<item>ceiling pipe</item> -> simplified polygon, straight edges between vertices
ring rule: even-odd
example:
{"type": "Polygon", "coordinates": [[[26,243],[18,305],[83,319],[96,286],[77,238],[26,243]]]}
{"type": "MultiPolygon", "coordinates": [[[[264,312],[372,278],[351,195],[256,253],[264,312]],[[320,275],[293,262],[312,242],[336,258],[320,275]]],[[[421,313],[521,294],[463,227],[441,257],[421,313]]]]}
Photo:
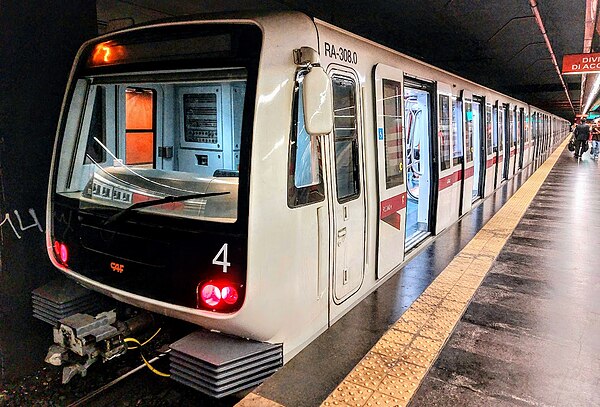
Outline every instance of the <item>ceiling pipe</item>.
{"type": "Polygon", "coordinates": [[[568,89],[565,83],[558,65],[556,57],[551,44],[544,26],[543,21],[539,12],[537,2],[536,0],[530,0],[531,9],[542,34],[547,47],[549,52],[556,71],[564,90],[568,101],[572,111],[574,115],[576,114],[569,93],[568,89]]]}

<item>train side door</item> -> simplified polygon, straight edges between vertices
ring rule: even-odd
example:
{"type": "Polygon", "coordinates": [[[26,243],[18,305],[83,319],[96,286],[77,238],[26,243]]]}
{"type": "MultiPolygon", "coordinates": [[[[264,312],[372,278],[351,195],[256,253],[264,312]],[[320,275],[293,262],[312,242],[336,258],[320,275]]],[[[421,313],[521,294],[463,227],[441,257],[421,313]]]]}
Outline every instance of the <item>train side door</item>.
{"type": "Polygon", "coordinates": [[[498,171],[501,154],[499,130],[499,109],[497,100],[493,107],[492,113],[493,119],[493,150],[494,152],[493,157],[494,167],[493,165],[494,173],[494,191],[500,183],[498,171]]]}
{"type": "Polygon", "coordinates": [[[485,118],[484,114],[485,104],[484,98],[476,96],[474,96],[472,102],[472,111],[473,135],[472,139],[473,163],[474,172],[473,170],[472,199],[472,203],[483,196],[483,189],[485,178],[485,135],[484,130],[485,118]]]}
{"type": "Polygon", "coordinates": [[[527,127],[525,113],[523,108],[520,108],[519,111],[520,135],[519,146],[519,163],[518,168],[521,170],[526,162],[525,157],[525,150],[527,135],[526,129],[527,127]]]}
{"type": "Polygon", "coordinates": [[[332,299],[335,304],[340,304],[358,291],[362,283],[364,275],[365,252],[366,208],[364,183],[363,146],[360,118],[360,111],[358,79],[352,72],[338,69],[330,71],[333,88],[334,129],[329,141],[330,185],[333,229],[331,238],[333,258],[332,275],[332,299]]]}
{"type": "Polygon", "coordinates": [[[464,124],[463,111],[463,103],[460,97],[453,95],[452,98],[452,133],[453,155],[454,178],[455,182],[454,187],[457,191],[456,202],[458,202],[458,217],[463,213],[462,207],[463,195],[463,185],[464,163],[464,148],[463,144],[464,140],[463,133],[464,124]]]}
{"type": "Polygon", "coordinates": [[[435,141],[433,137],[435,133],[434,124],[436,120],[433,110],[435,91],[433,83],[405,76],[404,81],[404,122],[406,142],[406,152],[405,150],[407,201],[405,240],[405,251],[409,251],[431,234],[432,230],[432,205],[434,200],[432,187],[435,175],[431,173],[438,168],[433,165],[435,141]]]}
{"type": "Polygon", "coordinates": [[[491,103],[486,103],[485,106],[485,160],[485,171],[484,196],[488,196],[494,191],[495,173],[495,166],[496,150],[494,146],[494,129],[495,125],[493,115],[493,109],[491,103]]]}
{"type": "Polygon", "coordinates": [[[514,162],[514,166],[513,168],[515,175],[518,171],[521,154],[520,147],[522,135],[521,130],[521,118],[518,107],[514,107],[514,115],[515,119],[514,124],[514,132],[515,136],[513,140],[514,144],[515,151],[514,162]]]}
{"type": "Polygon", "coordinates": [[[502,125],[503,131],[502,133],[504,145],[504,150],[503,173],[503,179],[505,180],[509,178],[508,174],[509,174],[510,150],[511,150],[510,123],[509,119],[510,113],[509,105],[504,103],[502,111],[502,125]]]}
{"type": "Polygon", "coordinates": [[[473,98],[471,92],[463,90],[462,95],[463,110],[464,114],[463,118],[464,128],[463,134],[464,138],[464,160],[462,202],[462,214],[469,212],[472,206],[473,187],[474,179],[474,159],[473,138],[474,132],[473,109],[473,98]]]}
{"type": "Polygon", "coordinates": [[[460,194],[458,178],[462,167],[458,161],[455,166],[453,158],[454,146],[455,139],[450,135],[457,132],[453,123],[453,106],[452,89],[450,85],[438,82],[437,85],[438,129],[437,133],[438,139],[438,169],[439,173],[436,233],[439,233],[458,219],[460,194]]]}
{"type": "Polygon", "coordinates": [[[509,179],[513,177],[514,171],[515,142],[516,138],[515,129],[515,123],[514,110],[512,105],[507,105],[507,108],[505,109],[506,119],[506,129],[507,127],[506,136],[506,154],[507,152],[505,169],[506,173],[506,178],[509,179]]]}
{"type": "Polygon", "coordinates": [[[398,249],[403,246],[406,226],[406,194],[404,152],[403,117],[404,108],[403,93],[403,71],[382,64],[378,64],[375,68],[375,98],[377,137],[377,164],[379,200],[377,271],[377,279],[390,272],[404,260],[404,250],[398,249]]]}

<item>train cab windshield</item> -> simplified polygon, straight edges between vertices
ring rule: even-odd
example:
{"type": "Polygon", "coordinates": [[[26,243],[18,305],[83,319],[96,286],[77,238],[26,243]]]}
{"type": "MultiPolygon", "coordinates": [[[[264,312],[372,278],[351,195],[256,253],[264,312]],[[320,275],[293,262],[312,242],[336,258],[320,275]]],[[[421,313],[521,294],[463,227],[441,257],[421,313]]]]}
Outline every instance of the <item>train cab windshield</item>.
{"type": "Polygon", "coordinates": [[[115,214],[137,211],[165,216],[233,224],[238,218],[238,201],[240,181],[249,174],[243,158],[247,143],[242,136],[242,128],[252,128],[247,99],[248,87],[253,88],[256,79],[253,67],[257,62],[260,44],[248,44],[254,36],[244,35],[244,28],[229,29],[204,27],[191,35],[180,29],[175,37],[157,32],[143,38],[138,35],[113,39],[90,46],[80,59],[79,75],[73,82],[70,103],[65,111],[64,123],[59,145],[55,192],[62,197],[78,200],[80,209],[89,213],[105,213],[115,219],[115,214]]]}

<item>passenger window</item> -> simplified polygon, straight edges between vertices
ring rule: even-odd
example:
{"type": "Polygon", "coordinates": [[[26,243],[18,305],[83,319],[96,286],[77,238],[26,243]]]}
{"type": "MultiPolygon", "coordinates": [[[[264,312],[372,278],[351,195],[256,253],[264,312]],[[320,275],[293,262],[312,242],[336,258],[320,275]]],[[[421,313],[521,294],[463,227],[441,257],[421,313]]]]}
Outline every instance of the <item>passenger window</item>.
{"type": "Polygon", "coordinates": [[[86,155],[84,160],[84,164],[101,163],[105,162],[106,158],[106,154],[103,148],[95,140],[99,140],[104,145],[106,145],[106,140],[105,117],[104,113],[105,109],[105,93],[103,87],[96,87],[95,92],[92,115],[90,123],[89,132],[86,149],[86,155]]]}
{"type": "Polygon", "coordinates": [[[462,103],[455,97],[453,97],[452,112],[454,120],[453,121],[453,134],[452,134],[454,143],[453,160],[453,165],[457,165],[460,164],[463,156],[462,129],[462,125],[463,121],[462,116],[462,103]]]}
{"type": "Polygon", "coordinates": [[[488,156],[494,152],[493,147],[493,131],[492,126],[493,128],[492,113],[492,107],[490,104],[486,104],[486,151],[488,156]]]}
{"type": "Polygon", "coordinates": [[[384,126],[386,170],[386,188],[389,189],[404,184],[403,163],[403,158],[404,154],[402,128],[402,99],[401,83],[391,80],[383,79],[383,104],[384,126]]]}
{"type": "Polygon", "coordinates": [[[322,174],[322,167],[320,158],[321,152],[320,138],[308,135],[304,125],[304,118],[302,92],[302,77],[299,77],[294,92],[293,113],[294,111],[290,140],[289,152],[290,168],[288,179],[288,205],[291,207],[297,207],[317,202],[324,201],[324,188],[322,174]]]}
{"type": "Polygon", "coordinates": [[[346,77],[333,76],[332,80],[333,84],[334,130],[334,143],[336,166],[337,198],[340,203],[346,202],[360,196],[358,133],[356,111],[356,90],[355,81],[346,77]]]}
{"type": "Polygon", "coordinates": [[[450,97],[447,95],[439,95],[439,104],[438,108],[439,118],[439,137],[441,156],[441,170],[443,171],[451,167],[450,146],[450,97]]]}
{"type": "Polygon", "coordinates": [[[467,163],[472,162],[473,160],[473,146],[472,148],[474,130],[473,125],[473,120],[472,101],[464,101],[465,113],[465,158],[467,163]]]}
{"type": "Polygon", "coordinates": [[[154,165],[154,118],[155,96],[154,91],[149,89],[133,88],[126,88],[126,104],[125,159],[127,165],[154,165]]]}

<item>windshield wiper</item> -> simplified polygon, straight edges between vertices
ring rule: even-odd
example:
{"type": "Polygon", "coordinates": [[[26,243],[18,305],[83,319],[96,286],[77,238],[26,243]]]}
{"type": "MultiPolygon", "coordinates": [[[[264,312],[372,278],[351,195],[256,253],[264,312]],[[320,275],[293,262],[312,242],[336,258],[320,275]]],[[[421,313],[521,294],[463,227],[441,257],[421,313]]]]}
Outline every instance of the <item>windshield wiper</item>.
{"type": "Polygon", "coordinates": [[[133,204],[128,207],[123,209],[107,219],[104,223],[105,226],[112,224],[123,218],[135,210],[147,207],[157,206],[159,205],[171,203],[184,201],[197,198],[204,198],[229,194],[231,192],[225,191],[227,192],[199,193],[176,196],[167,196],[163,198],[148,201],[144,201],[133,204]]]}

